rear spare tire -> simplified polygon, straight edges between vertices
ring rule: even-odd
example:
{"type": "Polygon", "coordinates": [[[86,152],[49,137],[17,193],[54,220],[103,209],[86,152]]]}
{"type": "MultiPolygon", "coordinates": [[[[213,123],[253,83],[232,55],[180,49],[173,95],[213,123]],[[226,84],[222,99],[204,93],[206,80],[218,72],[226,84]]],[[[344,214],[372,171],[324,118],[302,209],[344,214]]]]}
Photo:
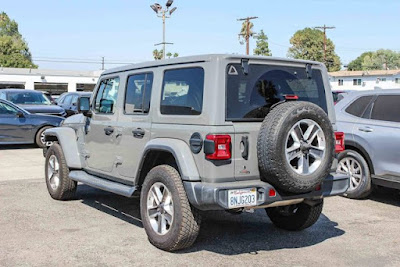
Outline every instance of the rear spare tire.
{"type": "Polygon", "coordinates": [[[331,123],[325,111],[313,103],[307,102],[287,102],[278,105],[270,111],[263,121],[259,134],[257,144],[258,162],[260,171],[261,179],[271,184],[277,188],[290,193],[305,193],[313,190],[329,175],[333,160],[334,154],[334,134],[331,123]]]}

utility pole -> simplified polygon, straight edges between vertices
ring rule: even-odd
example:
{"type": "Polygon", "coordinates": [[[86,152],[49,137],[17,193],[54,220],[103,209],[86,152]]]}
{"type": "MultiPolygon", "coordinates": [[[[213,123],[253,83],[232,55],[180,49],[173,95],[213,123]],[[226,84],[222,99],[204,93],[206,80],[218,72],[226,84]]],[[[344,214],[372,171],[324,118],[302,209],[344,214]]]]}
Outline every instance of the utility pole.
{"type": "Polygon", "coordinates": [[[337,27],[331,26],[326,26],[324,23],[324,26],[319,26],[314,28],[318,29],[322,29],[324,34],[324,61],[325,65],[327,63],[326,56],[327,49],[327,45],[326,30],[330,29],[334,29],[337,27]]]}
{"type": "Polygon", "coordinates": [[[177,7],[175,7],[170,10],[171,5],[172,7],[173,1],[174,0],[168,0],[164,9],[160,4],[156,3],[155,4],[150,6],[157,15],[158,17],[162,18],[163,22],[163,42],[158,44],[155,44],[155,46],[162,45],[163,47],[163,59],[165,59],[166,55],[166,46],[167,44],[171,44],[172,45],[174,43],[170,43],[166,42],[166,19],[171,17],[172,14],[175,10],[176,12],[177,7]],[[166,14],[169,13],[169,16],[166,14]]]}
{"type": "Polygon", "coordinates": [[[106,58],[102,57],[102,69],[100,70],[104,70],[105,66],[105,59],[106,58]]]}
{"type": "Polygon", "coordinates": [[[239,38],[241,36],[245,39],[246,45],[246,55],[249,55],[249,43],[251,35],[250,30],[250,21],[259,18],[257,17],[247,17],[245,18],[237,19],[237,21],[246,21],[246,32],[244,34],[242,33],[239,34],[239,38]]]}

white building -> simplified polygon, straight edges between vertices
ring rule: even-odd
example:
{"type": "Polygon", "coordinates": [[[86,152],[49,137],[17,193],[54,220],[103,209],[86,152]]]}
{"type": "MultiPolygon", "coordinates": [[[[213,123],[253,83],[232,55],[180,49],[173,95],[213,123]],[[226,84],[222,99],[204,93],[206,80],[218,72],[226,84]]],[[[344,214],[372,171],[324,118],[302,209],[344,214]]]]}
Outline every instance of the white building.
{"type": "Polygon", "coordinates": [[[329,73],[332,90],[363,90],[386,89],[400,89],[400,70],[372,70],[370,71],[343,71],[333,72],[329,73]]]}
{"type": "Polygon", "coordinates": [[[31,69],[17,68],[0,68],[0,89],[5,88],[12,88],[31,89],[47,91],[56,95],[66,92],[83,91],[92,91],[94,88],[102,71],[76,71],[54,70],[31,69]]]}

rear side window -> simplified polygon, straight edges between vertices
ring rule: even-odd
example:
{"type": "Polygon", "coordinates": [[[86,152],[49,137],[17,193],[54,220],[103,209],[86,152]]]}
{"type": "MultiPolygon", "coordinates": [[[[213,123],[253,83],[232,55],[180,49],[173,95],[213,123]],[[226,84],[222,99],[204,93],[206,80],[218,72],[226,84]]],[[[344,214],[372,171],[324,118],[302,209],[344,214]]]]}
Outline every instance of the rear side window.
{"type": "Polygon", "coordinates": [[[380,95],[374,103],[373,109],[371,115],[371,119],[384,121],[399,122],[400,122],[400,95],[380,95]]]}
{"type": "Polygon", "coordinates": [[[117,77],[118,78],[113,78],[102,80],[99,86],[95,100],[94,106],[94,110],[98,113],[110,114],[114,113],[118,94],[119,86],[119,78],[117,77]]]}
{"type": "Polygon", "coordinates": [[[151,95],[153,80],[153,73],[147,73],[134,75],[129,76],[128,79],[125,100],[125,113],[127,114],[144,113],[148,113],[150,108],[150,103],[151,95]]]}
{"type": "Polygon", "coordinates": [[[362,117],[366,109],[370,103],[373,97],[374,96],[362,96],[356,100],[347,107],[345,111],[350,114],[358,117],[362,117]]]}
{"type": "Polygon", "coordinates": [[[190,68],[170,70],[165,71],[162,91],[161,108],[160,107],[161,114],[182,115],[200,115],[202,111],[204,84],[204,69],[197,67],[195,68],[190,68]]]}
{"type": "Polygon", "coordinates": [[[285,95],[297,95],[300,101],[309,101],[319,106],[327,112],[326,96],[321,71],[313,69],[308,75],[305,67],[295,67],[249,64],[249,74],[245,75],[240,64],[230,64],[227,68],[226,115],[226,119],[232,121],[262,121],[269,112],[271,107],[275,104],[285,99],[285,95]]]}
{"type": "Polygon", "coordinates": [[[15,108],[11,106],[0,102],[0,115],[12,115],[17,113],[18,112],[15,108]]]}

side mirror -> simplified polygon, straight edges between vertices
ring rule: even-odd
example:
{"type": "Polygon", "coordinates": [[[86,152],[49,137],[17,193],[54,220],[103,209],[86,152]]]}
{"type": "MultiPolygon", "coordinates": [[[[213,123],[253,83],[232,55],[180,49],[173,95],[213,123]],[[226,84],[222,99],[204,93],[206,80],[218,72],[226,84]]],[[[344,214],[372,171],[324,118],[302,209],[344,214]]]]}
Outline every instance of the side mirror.
{"type": "Polygon", "coordinates": [[[86,97],[80,97],[79,99],[78,97],[78,102],[77,106],[78,108],[78,112],[83,114],[84,116],[91,117],[90,104],[90,98],[86,97]]]}
{"type": "Polygon", "coordinates": [[[75,102],[71,104],[73,105],[71,106],[77,106],[77,103],[75,102]]]}

